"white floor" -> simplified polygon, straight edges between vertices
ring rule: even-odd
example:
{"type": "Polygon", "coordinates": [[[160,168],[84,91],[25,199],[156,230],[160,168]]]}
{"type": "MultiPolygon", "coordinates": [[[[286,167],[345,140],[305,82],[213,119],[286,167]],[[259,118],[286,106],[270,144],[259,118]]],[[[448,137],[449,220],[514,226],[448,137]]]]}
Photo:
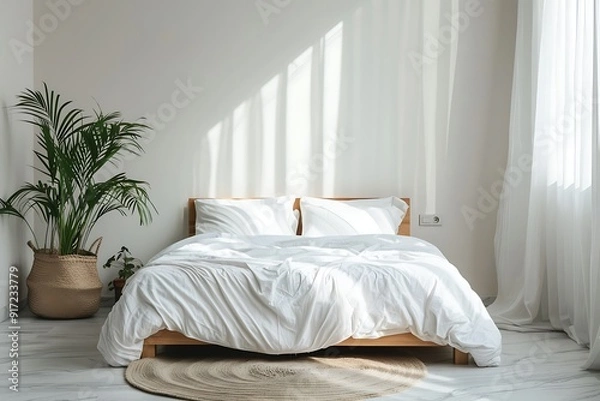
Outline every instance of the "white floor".
{"type": "MultiPolygon", "coordinates": [[[[587,350],[580,347],[561,333],[518,333],[503,331],[504,346],[502,366],[497,368],[478,368],[474,366],[453,366],[450,362],[450,349],[414,349],[409,352],[417,356],[428,365],[428,376],[416,386],[400,394],[383,398],[387,400],[476,400],[480,401],[503,400],[517,401],[522,400],[600,400],[600,372],[581,371],[580,367],[587,355],[587,350]]],[[[165,398],[150,395],[131,388],[123,379],[124,369],[108,367],[96,349],[96,345],[99,329],[109,309],[104,307],[96,316],[90,319],[65,321],[38,320],[25,311],[20,317],[19,358],[19,393],[9,391],[10,346],[9,321],[1,322],[0,353],[0,400],[132,400],[152,400],[165,398]]]]}

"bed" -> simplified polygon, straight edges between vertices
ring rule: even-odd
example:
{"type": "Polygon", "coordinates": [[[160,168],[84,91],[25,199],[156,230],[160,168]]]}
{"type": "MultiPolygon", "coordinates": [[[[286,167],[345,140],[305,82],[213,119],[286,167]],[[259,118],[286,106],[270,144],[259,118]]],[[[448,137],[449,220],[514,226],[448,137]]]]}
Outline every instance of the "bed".
{"type": "MultiPolygon", "coordinates": [[[[465,318],[459,308],[459,312],[446,313],[447,317],[428,317],[429,311],[421,317],[415,317],[418,313],[408,307],[411,302],[405,300],[402,312],[406,314],[405,319],[428,320],[426,324],[418,330],[404,328],[404,332],[388,334],[389,327],[376,331],[377,337],[373,338],[373,331],[363,330],[362,334],[350,336],[331,344],[331,336],[324,340],[319,340],[329,346],[380,346],[403,347],[426,347],[453,346],[453,362],[458,365],[468,364],[470,349],[475,353],[477,364],[483,366],[494,366],[499,364],[500,346],[500,334],[479,300],[453,266],[450,268],[445,265],[441,271],[437,265],[434,270],[444,272],[445,277],[440,282],[457,281],[456,287],[449,288],[455,298],[465,298],[470,317],[465,318]],[[463,326],[452,321],[455,317],[463,326]],[[463,324],[465,320],[470,320],[467,324],[463,324]]],[[[245,251],[256,246],[261,249],[272,245],[283,255],[289,252],[285,260],[294,260],[300,253],[305,256],[305,250],[317,247],[317,254],[324,246],[326,259],[336,255],[347,245],[348,249],[358,249],[352,255],[369,254],[374,249],[375,263],[387,255],[382,251],[394,250],[398,247],[407,247],[411,262],[416,251],[427,250],[426,257],[436,260],[435,264],[444,263],[449,264],[433,246],[423,241],[409,237],[410,233],[410,213],[407,212],[397,230],[395,238],[388,236],[356,236],[358,243],[346,237],[323,239],[300,238],[291,240],[286,238],[273,237],[263,238],[241,238],[226,236],[210,236],[198,239],[194,237],[198,222],[194,205],[197,198],[189,198],[188,203],[189,219],[188,231],[190,238],[171,250],[164,251],[164,255],[178,259],[180,264],[189,263],[189,253],[182,253],[184,248],[195,247],[194,255],[203,253],[203,263],[215,263],[215,257],[223,254],[225,248],[219,243],[224,241],[231,245],[231,249],[235,250],[236,262],[239,255],[245,256],[245,251]],[[379,242],[385,242],[386,246],[379,246],[379,242]]],[[[182,333],[189,330],[176,322],[171,322],[165,307],[160,318],[149,319],[146,315],[151,315],[161,306],[151,306],[148,312],[138,311],[138,302],[131,301],[129,306],[115,305],[123,309],[119,313],[129,318],[111,319],[112,311],[104,325],[98,347],[111,365],[124,365],[132,359],[152,357],[156,355],[158,346],[169,345],[223,345],[250,351],[270,353],[289,353],[310,352],[320,346],[320,342],[303,345],[299,348],[274,346],[266,348],[249,345],[235,338],[227,342],[209,341],[200,340],[201,335],[189,336],[182,333]],[[142,320],[147,319],[152,321],[138,324],[133,331],[137,333],[138,338],[131,338],[123,324],[126,320],[135,321],[131,316],[136,316],[143,312],[142,320]],[[131,347],[125,352],[112,345],[133,342],[136,347],[131,347]],[[129,353],[128,357],[121,359],[113,356],[120,352],[129,353]],[[145,330],[152,332],[140,341],[140,335],[144,336],[145,330]]],[[[147,298],[143,302],[158,302],[148,292],[161,291],[154,289],[150,290],[146,289],[138,291],[137,298],[147,298]]],[[[438,291],[437,284],[433,288],[425,289],[419,298],[427,298],[426,292],[438,291]]],[[[135,289],[128,292],[127,288],[123,295],[125,302],[132,297],[135,289]]],[[[160,267],[152,266],[157,274],[163,274],[164,265],[159,263],[160,267]]],[[[299,199],[294,199],[294,210],[300,210],[299,199]]],[[[190,303],[189,298],[183,297],[180,305],[190,303]]],[[[210,298],[215,299],[222,295],[217,290],[210,298]]],[[[200,331],[208,332],[215,329],[202,327],[200,331]]],[[[402,198],[406,205],[410,205],[410,199],[402,198]]],[[[388,264],[382,263],[379,269],[388,268],[388,264]]],[[[302,232],[301,222],[297,229],[297,233],[302,232]]],[[[225,297],[218,302],[227,302],[229,298],[225,297]]],[[[243,259],[244,266],[248,265],[248,259],[243,259]]],[[[241,303],[231,309],[240,308],[241,303]]],[[[243,312],[250,316],[252,312],[243,312]]],[[[435,301],[428,300],[432,305],[435,301]]],[[[443,309],[438,304],[437,309],[443,309]]]]}

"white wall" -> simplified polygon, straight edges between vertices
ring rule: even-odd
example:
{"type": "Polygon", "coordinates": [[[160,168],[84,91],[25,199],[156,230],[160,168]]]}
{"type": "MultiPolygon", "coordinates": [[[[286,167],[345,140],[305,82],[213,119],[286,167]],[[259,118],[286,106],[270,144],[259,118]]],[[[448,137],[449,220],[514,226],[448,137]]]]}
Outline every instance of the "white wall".
{"type": "MultiPolygon", "coordinates": [[[[105,110],[122,110],[128,119],[153,113],[171,102],[179,80],[204,89],[192,95],[190,105],[177,110],[176,115],[161,128],[146,146],[147,153],[143,158],[128,161],[124,169],[133,177],[148,180],[152,186],[151,196],[160,212],[151,226],[140,228],[134,218],[111,217],[98,226],[97,234],[105,237],[99,260],[104,260],[122,245],[126,245],[144,261],[163,247],[185,235],[185,202],[188,197],[215,195],[199,191],[205,172],[197,173],[200,138],[221,119],[224,110],[230,110],[253,93],[308,46],[367,0],[297,0],[271,14],[265,23],[252,1],[232,0],[104,0],[84,3],[73,8],[70,16],[35,51],[35,80],[38,87],[42,80],[83,107],[94,108],[96,100],[105,110]]],[[[480,295],[489,296],[496,293],[493,247],[495,209],[469,227],[461,212],[462,206],[477,207],[478,188],[489,189],[506,162],[513,47],[516,22],[516,0],[498,1],[482,0],[483,14],[471,20],[460,38],[447,148],[438,153],[434,210],[443,217],[444,227],[427,229],[415,226],[413,233],[437,244],[459,268],[480,295]]],[[[357,181],[352,175],[340,175],[340,196],[377,196],[401,189],[401,195],[413,197],[413,222],[426,208],[427,196],[417,189],[418,183],[402,182],[390,189],[374,186],[371,181],[357,181]]],[[[34,21],[39,20],[50,11],[44,1],[34,1],[34,21]]],[[[116,272],[101,271],[101,276],[106,283],[116,272]]],[[[217,196],[233,195],[218,190],[217,196]]],[[[235,193],[240,197],[254,194],[235,193]]]]}
{"type": "MultiPolygon", "coordinates": [[[[0,5],[0,83],[0,196],[6,198],[26,180],[31,180],[33,175],[31,167],[33,135],[31,128],[20,122],[18,117],[7,107],[15,104],[17,94],[26,88],[33,87],[33,54],[29,51],[15,55],[10,46],[15,44],[15,40],[26,43],[26,21],[31,21],[33,10],[32,0],[1,0],[0,5]]],[[[7,317],[9,268],[14,265],[20,269],[20,281],[23,283],[30,269],[31,261],[31,252],[25,245],[30,236],[23,223],[10,216],[1,216],[0,224],[0,321],[7,317]]],[[[19,296],[21,300],[26,296],[23,284],[19,296]]]]}
{"type": "Polygon", "coordinates": [[[439,197],[438,209],[445,217],[444,231],[430,230],[423,231],[423,236],[432,234],[429,238],[435,243],[439,240],[447,257],[458,266],[463,274],[482,297],[495,296],[497,291],[493,241],[496,227],[497,198],[496,189],[502,181],[508,153],[508,135],[517,14],[517,1],[481,1],[490,13],[484,13],[479,19],[473,19],[470,27],[460,39],[450,135],[445,171],[440,176],[440,191],[444,194],[439,197]],[[481,199],[487,198],[483,193],[492,195],[490,205],[481,199]],[[468,224],[465,217],[466,209],[473,220],[468,224]]]}

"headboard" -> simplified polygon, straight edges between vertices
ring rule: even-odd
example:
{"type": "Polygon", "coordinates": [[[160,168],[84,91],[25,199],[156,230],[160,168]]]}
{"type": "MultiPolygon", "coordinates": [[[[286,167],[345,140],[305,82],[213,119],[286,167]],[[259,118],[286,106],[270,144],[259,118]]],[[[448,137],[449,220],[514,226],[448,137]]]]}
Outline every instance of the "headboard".
{"type": "MultiPolygon", "coordinates": [[[[203,199],[201,198],[188,198],[188,235],[191,236],[195,235],[196,211],[194,201],[197,199],[203,199]]],[[[410,227],[411,221],[410,217],[411,213],[410,206],[410,198],[401,198],[409,207],[403,220],[400,225],[398,229],[398,235],[410,235],[410,227]]],[[[300,198],[296,198],[293,208],[301,213],[300,208],[300,198]]],[[[330,198],[333,200],[351,200],[364,199],[366,198],[330,198]]],[[[297,234],[301,233],[301,220],[300,222],[297,234]]]]}

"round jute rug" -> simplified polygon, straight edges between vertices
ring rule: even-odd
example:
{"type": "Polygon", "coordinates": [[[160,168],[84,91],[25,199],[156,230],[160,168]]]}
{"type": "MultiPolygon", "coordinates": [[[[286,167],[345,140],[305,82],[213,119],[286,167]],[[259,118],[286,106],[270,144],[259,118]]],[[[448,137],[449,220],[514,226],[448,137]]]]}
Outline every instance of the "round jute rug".
{"type": "Polygon", "coordinates": [[[161,356],[134,361],[127,367],[125,375],[127,381],[136,388],[152,393],[190,400],[312,400],[316,401],[349,400],[360,400],[398,393],[410,387],[426,375],[426,366],[416,358],[404,356],[390,357],[376,355],[362,356],[317,357],[313,356],[289,357],[276,357],[178,358],[161,356]]]}

